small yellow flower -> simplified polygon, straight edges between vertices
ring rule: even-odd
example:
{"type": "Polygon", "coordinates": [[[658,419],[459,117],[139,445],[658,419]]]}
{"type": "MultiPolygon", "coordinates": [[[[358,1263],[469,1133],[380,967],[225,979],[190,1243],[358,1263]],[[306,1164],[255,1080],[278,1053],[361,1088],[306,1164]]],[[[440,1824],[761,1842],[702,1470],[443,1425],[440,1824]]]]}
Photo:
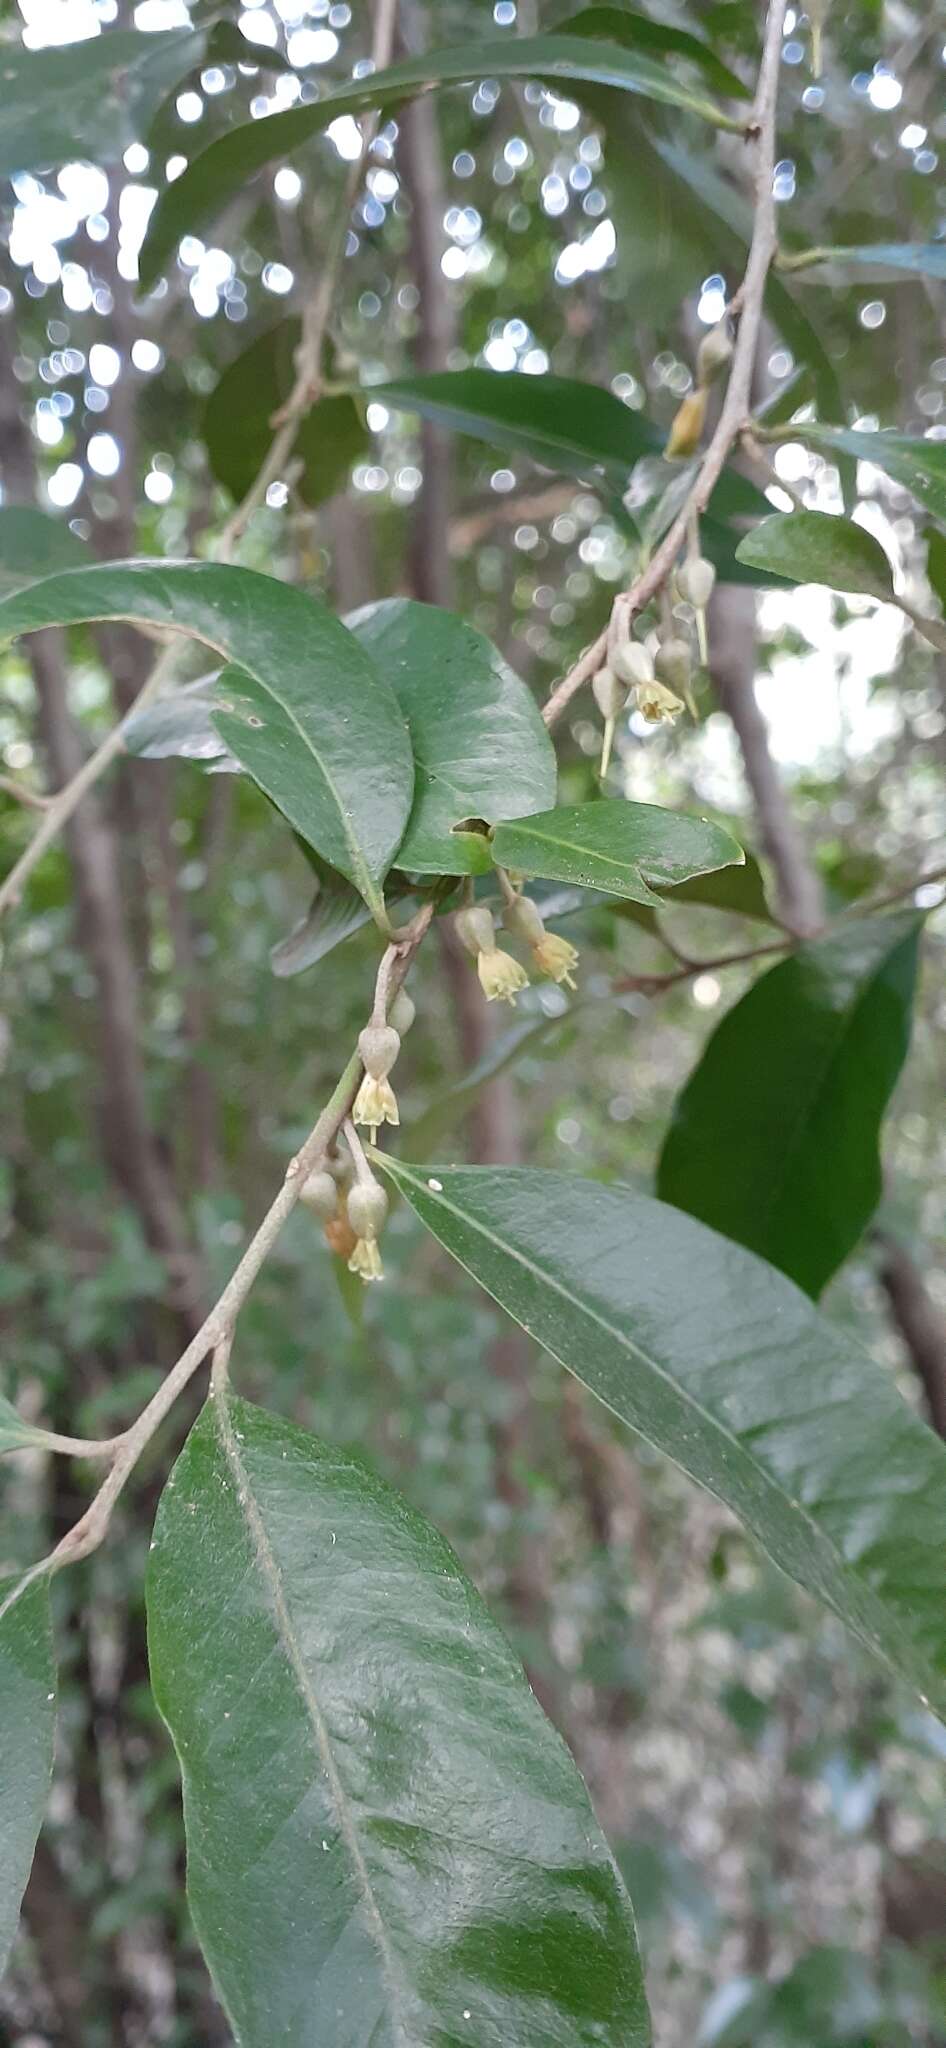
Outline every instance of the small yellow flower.
{"type": "Polygon", "coordinates": [[[637,687],[635,694],[636,707],[644,718],[651,723],[673,723],[685,708],[682,700],[658,680],[637,687]]]}
{"type": "Polygon", "coordinates": [[[546,932],[532,949],[532,956],[538,971],[549,978],[572,989],[577,987],[572,975],[579,958],[578,950],[565,938],[546,932]]]}
{"type": "Polygon", "coordinates": [[[399,1113],[395,1093],[389,1080],[365,1074],[356,1097],[353,1110],[353,1123],[370,1128],[374,1143],[378,1128],[385,1123],[397,1127],[399,1123],[399,1113]]]}
{"type": "Polygon", "coordinates": [[[383,1277],[383,1267],[378,1243],[375,1237],[357,1238],[354,1249],[348,1261],[348,1271],[358,1275],[366,1282],[380,1281],[383,1277]]]}
{"type": "Polygon", "coordinates": [[[504,1000],[514,1005],[516,994],[529,985],[527,973],[514,958],[496,946],[478,952],[477,969],[481,985],[487,1000],[504,1000]]]}

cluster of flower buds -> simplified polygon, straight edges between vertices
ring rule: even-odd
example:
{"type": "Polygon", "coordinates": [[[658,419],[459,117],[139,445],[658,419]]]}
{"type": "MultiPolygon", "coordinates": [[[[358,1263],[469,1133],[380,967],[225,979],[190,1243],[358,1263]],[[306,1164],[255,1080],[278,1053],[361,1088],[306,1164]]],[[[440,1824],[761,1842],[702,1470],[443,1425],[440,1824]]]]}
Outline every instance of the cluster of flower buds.
{"type": "Polygon", "coordinates": [[[538,908],[532,900],[523,895],[516,895],[505,903],[502,924],[510,934],[529,946],[535,968],[539,974],[574,989],[576,985],[573,976],[579,957],[577,949],[566,939],[548,932],[538,908]]]}
{"type": "Polygon", "coordinates": [[[650,723],[672,723],[681,713],[689,696],[690,652],[687,643],[674,639],[661,644],[654,658],[642,642],[629,640],[613,649],[609,665],[598,671],[593,681],[593,694],[604,719],[604,731],[600,771],[603,780],[608,768],[616,723],[629,702],[650,723]]]}
{"type": "MultiPolygon", "coordinates": [[[[488,1000],[504,1000],[514,1004],[516,995],[529,985],[529,977],[516,959],[496,945],[495,922],[491,911],[484,906],[472,905],[459,911],[454,920],[455,929],[463,945],[475,960],[480,984],[488,1000]]],[[[529,947],[535,970],[544,977],[574,988],[573,974],[578,961],[578,951],[569,941],[547,931],[539,910],[529,898],[517,893],[507,884],[509,892],[503,911],[503,924],[506,931],[529,947]]]]}
{"type": "Polygon", "coordinates": [[[354,1124],[368,1128],[375,1143],[378,1129],[384,1124],[399,1127],[400,1118],[395,1092],[388,1077],[399,1055],[402,1035],[410,1028],[415,1016],[415,1005],[403,989],[393,1000],[388,1023],[371,1023],[359,1034],[358,1049],[365,1071],[352,1111],[354,1124]]]}
{"type": "Polygon", "coordinates": [[[330,1249],[338,1256],[345,1258],[349,1269],[367,1281],[381,1279],[383,1275],[378,1240],[388,1212],[388,1201],[384,1190],[368,1170],[347,1185],[324,1167],[309,1174],[300,1192],[300,1202],[321,1220],[330,1249]]]}

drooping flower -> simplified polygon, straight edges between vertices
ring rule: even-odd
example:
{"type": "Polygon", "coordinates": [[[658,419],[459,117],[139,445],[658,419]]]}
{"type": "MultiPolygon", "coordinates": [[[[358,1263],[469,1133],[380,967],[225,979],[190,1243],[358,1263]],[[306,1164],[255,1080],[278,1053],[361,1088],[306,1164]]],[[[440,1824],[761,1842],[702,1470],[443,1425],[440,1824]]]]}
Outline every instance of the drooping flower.
{"type": "Polygon", "coordinates": [[[517,993],[528,986],[528,976],[514,957],[495,946],[481,950],[477,957],[477,968],[480,984],[488,1001],[501,1000],[514,1005],[517,993]]]}
{"type": "Polygon", "coordinates": [[[533,959],[539,972],[551,979],[572,989],[577,987],[572,975],[579,961],[579,952],[569,941],[558,935],[546,932],[533,948],[533,959]]]}
{"type": "Polygon", "coordinates": [[[650,723],[673,723],[685,707],[681,699],[659,681],[655,680],[635,690],[635,702],[640,713],[650,723]]]}
{"type": "Polygon", "coordinates": [[[348,1193],[347,1202],[348,1220],[356,1235],[356,1241],[348,1261],[348,1269],[367,1282],[383,1279],[383,1268],[377,1240],[388,1213],[388,1200],[383,1188],[372,1178],[356,1181],[348,1193]]]}
{"type": "Polygon", "coordinates": [[[385,1078],[379,1078],[366,1073],[358,1090],[352,1113],[354,1123],[369,1129],[375,1142],[378,1128],[384,1124],[399,1126],[400,1118],[395,1092],[390,1082],[385,1078]]]}

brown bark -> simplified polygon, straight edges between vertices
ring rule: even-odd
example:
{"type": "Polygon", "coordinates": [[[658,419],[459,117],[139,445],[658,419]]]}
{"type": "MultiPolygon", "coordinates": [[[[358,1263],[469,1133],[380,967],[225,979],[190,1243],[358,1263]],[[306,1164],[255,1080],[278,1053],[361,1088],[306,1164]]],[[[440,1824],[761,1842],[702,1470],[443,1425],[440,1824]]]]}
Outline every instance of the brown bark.
{"type": "Polygon", "coordinates": [[[891,1319],[899,1335],[908,1359],[922,1387],[930,1423],[940,1436],[946,1438],[946,1329],[926,1286],[923,1276],[907,1249],[893,1237],[878,1232],[877,1240],[881,1253],[879,1278],[888,1302],[891,1319]]]}

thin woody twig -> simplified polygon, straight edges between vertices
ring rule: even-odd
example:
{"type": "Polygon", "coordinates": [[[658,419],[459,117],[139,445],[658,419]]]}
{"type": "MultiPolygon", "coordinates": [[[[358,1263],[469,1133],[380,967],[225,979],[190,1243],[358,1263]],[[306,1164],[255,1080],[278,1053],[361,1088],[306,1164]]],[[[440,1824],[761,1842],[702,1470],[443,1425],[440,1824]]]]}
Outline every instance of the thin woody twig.
{"type": "MultiPolygon", "coordinates": [[[[752,120],[748,131],[755,139],[757,151],[753,232],[745,274],[728,310],[739,318],[729,380],[718,422],[682,510],[634,584],[616,600],[616,608],[627,623],[657,594],[673,567],[693,516],[704,512],[732,448],[749,421],[752,377],[756,358],[766,282],[777,246],[776,207],[773,193],[778,79],[787,0],[770,0],[752,120]]],[[[607,655],[609,629],[605,629],[555,688],[542,710],[546,727],[555,725],[576,693],[601,667],[607,655]]]]}

